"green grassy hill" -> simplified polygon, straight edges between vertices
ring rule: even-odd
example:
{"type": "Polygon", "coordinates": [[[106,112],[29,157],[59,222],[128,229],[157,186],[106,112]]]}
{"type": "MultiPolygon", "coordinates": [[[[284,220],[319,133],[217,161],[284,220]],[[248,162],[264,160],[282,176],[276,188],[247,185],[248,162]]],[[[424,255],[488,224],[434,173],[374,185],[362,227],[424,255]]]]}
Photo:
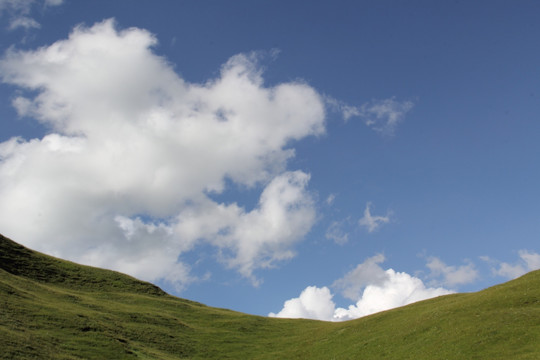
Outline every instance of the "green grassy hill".
{"type": "Polygon", "coordinates": [[[253,316],[222,309],[218,309],[168,295],[155,286],[115,272],[83,266],[44,255],[25,248],[0,235],[0,358],[5,359],[222,359],[540,359],[540,271],[532,272],[516,280],[475,293],[451,295],[429,300],[348,322],[332,323],[318,321],[278,319],[253,316]]]}

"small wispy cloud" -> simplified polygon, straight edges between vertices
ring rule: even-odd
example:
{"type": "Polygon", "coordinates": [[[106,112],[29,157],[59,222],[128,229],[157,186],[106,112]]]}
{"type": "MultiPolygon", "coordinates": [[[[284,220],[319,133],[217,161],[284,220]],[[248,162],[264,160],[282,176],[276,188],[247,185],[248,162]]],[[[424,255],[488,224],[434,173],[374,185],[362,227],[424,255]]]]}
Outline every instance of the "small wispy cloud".
{"type": "Polygon", "coordinates": [[[350,218],[340,221],[333,221],[327,229],[325,235],[326,239],[332,240],[336,243],[342,245],[348,242],[349,238],[349,233],[344,230],[345,223],[349,222],[350,218]]]}
{"type": "Polygon", "coordinates": [[[520,250],[518,253],[520,259],[513,263],[502,262],[491,258],[487,256],[480,257],[481,259],[487,262],[492,264],[492,271],[495,275],[503,277],[510,279],[513,279],[525,274],[526,273],[535,270],[540,269],[540,254],[531,251],[525,250],[520,250]]]}
{"type": "Polygon", "coordinates": [[[426,265],[430,270],[428,277],[432,278],[434,284],[443,285],[452,288],[458,285],[468,284],[473,282],[479,278],[479,274],[473,263],[469,261],[465,265],[457,266],[446,265],[442,260],[437,257],[429,257],[426,265]]]}
{"type": "Polygon", "coordinates": [[[390,223],[390,213],[385,216],[375,216],[371,214],[371,202],[368,202],[364,211],[364,216],[359,220],[358,224],[366,228],[369,233],[376,231],[382,224],[390,223]]]}
{"type": "Polygon", "coordinates": [[[7,13],[9,20],[8,30],[14,30],[20,28],[27,30],[40,28],[42,26],[35,19],[30,16],[34,7],[40,5],[44,7],[58,6],[62,4],[64,0],[43,0],[45,1],[37,0],[0,0],[0,17],[7,13]]]}
{"type": "Polygon", "coordinates": [[[45,6],[58,6],[62,4],[63,2],[63,0],[45,0],[45,6]]]}
{"type": "Polygon", "coordinates": [[[331,194],[327,197],[325,201],[327,205],[332,205],[334,203],[336,196],[336,195],[332,193],[333,194],[331,194]]]}
{"type": "Polygon", "coordinates": [[[352,106],[335,99],[327,97],[326,101],[330,108],[342,114],[344,120],[347,121],[353,117],[357,117],[363,120],[366,125],[375,131],[385,136],[390,136],[394,135],[398,124],[404,120],[405,116],[414,106],[413,101],[398,101],[393,97],[385,99],[376,99],[365,103],[360,106],[352,106]]]}
{"type": "Polygon", "coordinates": [[[395,98],[389,98],[391,99],[379,100],[375,100],[369,103],[362,105],[360,115],[364,120],[366,125],[376,131],[384,135],[394,135],[396,129],[399,123],[403,121],[405,114],[413,108],[414,104],[410,101],[406,101],[400,102],[395,100],[395,98]]]}
{"type": "Polygon", "coordinates": [[[41,27],[41,26],[37,21],[32,18],[25,16],[21,16],[11,20],[8,30],[13,30],[19,28],[30,29],[35,28],[37,29],[41,27]]]}

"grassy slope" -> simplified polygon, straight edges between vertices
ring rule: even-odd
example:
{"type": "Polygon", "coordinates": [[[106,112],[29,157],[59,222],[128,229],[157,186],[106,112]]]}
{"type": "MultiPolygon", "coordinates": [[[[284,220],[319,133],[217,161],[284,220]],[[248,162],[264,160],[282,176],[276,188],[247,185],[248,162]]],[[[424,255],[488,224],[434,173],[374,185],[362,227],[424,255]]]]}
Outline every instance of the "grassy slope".
{"type": "Polygon", "coordinates": [[[50,257],[27,249],[0,235],[0,358],[112,359],[137,358],[177,359],[182,358],[205,359],[215,358],[224,359],[333,359],[540,359],[540,272],[532,272],[519,279],[474,294],[457,294],[429,300],[349,322],[333,323],[305,320],[274,319],[247,315],[227,310],[207,307],[201,304],[167,295],[155,286],[115,272],[82,266],[50,257]]]}

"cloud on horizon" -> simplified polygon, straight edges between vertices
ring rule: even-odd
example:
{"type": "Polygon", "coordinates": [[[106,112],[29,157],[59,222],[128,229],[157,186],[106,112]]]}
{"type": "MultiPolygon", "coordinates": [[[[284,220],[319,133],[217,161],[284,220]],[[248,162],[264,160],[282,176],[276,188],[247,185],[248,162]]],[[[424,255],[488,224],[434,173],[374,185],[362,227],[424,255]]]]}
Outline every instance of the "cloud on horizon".
{"type": "Polygon", "coordinates": [[[385,259],[382,254],[377,254],[360,264],[342,278],[335,281],[332,287],[340,291],[344,297],[356,302],[346,308],[337,307],[333,299],[333,295],[328,287],[319,288],[315,286],[309,286],[301,292],[299,297],[285,301],[282,309],[277,313],[270,313],[269,317],[294,318],[305,318],[329,321],[346,321],[369,315],[378,312],[413,303],[422,300],[452,293],[452,291],[441,287],[426,287],[422,280],[403,272],[397,272],[392,269],[384,270],[380,265],[385,259]]]}
{"type": "Polygon", "coordinates": [[[492,273],[498,276],[504,277],[510,279],[514,279],[523,275],[528,272],[540,269],[540,254],[531,251],[525,250],[521,250],[518,252],[519,260],[514,263],[503,262],[489,258],[487,255],[480,258],[485,261],[492,264],[492,273]]]}
{"type": "Polygon", "coordinates": [[[479,278],[479,274],[473,263],[469,261],[466,265],[454,266],[446,265],[443,261],[436,257],[429,257],[426,265],[430,270],[430,274],[427,276],[433,279],[433,284],[446,286],[452,288],[458,285],[469,284],[474,282],[479,278]]]}

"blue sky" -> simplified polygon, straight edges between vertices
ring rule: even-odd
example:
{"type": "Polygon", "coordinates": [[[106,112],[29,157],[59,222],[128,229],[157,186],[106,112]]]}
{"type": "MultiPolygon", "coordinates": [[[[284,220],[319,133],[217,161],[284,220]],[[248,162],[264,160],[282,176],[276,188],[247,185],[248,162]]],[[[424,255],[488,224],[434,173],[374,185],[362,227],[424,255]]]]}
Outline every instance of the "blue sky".
{"type": "Polygon", "coordinates": [[[453,291],[475,291],[540,267],[539,147],[540,79],[540,5],[533,1],[312,1],[137,1],[0,1],[0,120],[0,232],[34,249],[79,262],[114,269],[151,281],[173,294],[211,305],[261,315],[343,320],[453,291]]]}

